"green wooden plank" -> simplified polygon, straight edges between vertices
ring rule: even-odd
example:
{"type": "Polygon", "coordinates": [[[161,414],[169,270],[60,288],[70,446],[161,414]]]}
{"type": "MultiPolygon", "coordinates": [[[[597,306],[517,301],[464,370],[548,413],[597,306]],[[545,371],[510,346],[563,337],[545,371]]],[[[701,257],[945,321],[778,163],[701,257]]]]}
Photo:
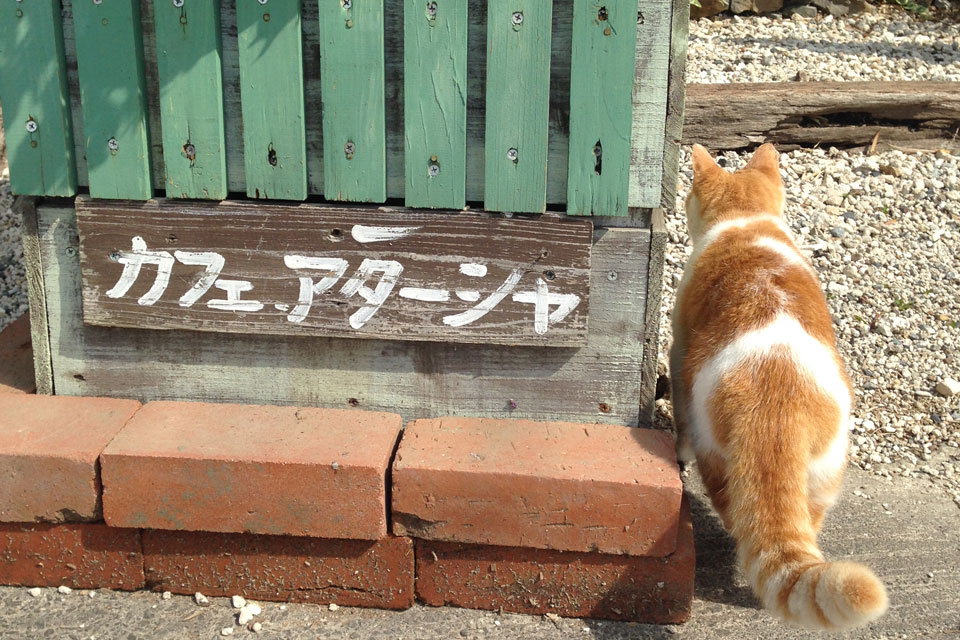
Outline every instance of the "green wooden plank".
{"type": "Polygon", "coordinates": [[[673,13],[672,0],[640,0],[639,11],[642,19],[637,24],[636,77],[633,87],[633,146],[630,185],[630,207],[660,207],[663,176],[669,70],[671,30],[671,21],[673,13]]]}
{"type": "Polygon", "coordinates": [[[207,0],[155,0],[154,7],[163,151],[166,178],[165,183],[167,197],[222,199],[227,197],[221,66],[220,3],[207,0]]]}
{"type": "Polygon", "coordinates": [[[552,3],[541,0],[490,0],[488,4],[484,207],[490,210],[524,212],[541,212],[545,210],[549,107],[552,3]]]}
{"type": "Polygon", "coordinates": [[[466,2],[426,0],[406,0],[404,7],[404,35],[405,202],[407,206],[462,209],[465,205],[466,171],[466,74],[468,14],[466,2]]]}
{"type": "Polygon", "coordinates": [[[633,80],[635,73],[636,28],[638,0],[607,0],[600,6],[593,0],[573,0],[573,31],[571,57],[570,118],[567,196],[567,210],[569,214],[583,215],[628,216],[628,205],[631,150],[633,80]]]}
{"type": "Polygon", "coordinates": [[[253,0],[237,0],[237,23],[246,187],[247,196],[258,198],[304,200],[307,196],[307,178],[302,46],[301,41],[301,3],[283,0],[263,3],[253,0]]]}
{"type": "Polygon", "coordinates": [[[83,117],[83,133],[91,196],[98,198],[119,198],[145,200],[152,197],[148,133],[146,117],[146,100],[139,0],[114,0],[98,3],[81,0],[73,5],[79,82],[83,117]]]}
{"type": "Polygon", "coordinates": [[[383,202],[386,198],[384,64],[384,25],[383,0],[319,0],[320,35],[324,196],[330,200],[383,202]]]}
{"type": "Polygon", "coordinates": [[[76,193],[77,184],[72,125],[65,63],[59,0],[42,0],[24,3],[7,0],[0,7],[0,98],[2,102],[11,187],[13,194],[30,195],[71,196],[76,193]]]}

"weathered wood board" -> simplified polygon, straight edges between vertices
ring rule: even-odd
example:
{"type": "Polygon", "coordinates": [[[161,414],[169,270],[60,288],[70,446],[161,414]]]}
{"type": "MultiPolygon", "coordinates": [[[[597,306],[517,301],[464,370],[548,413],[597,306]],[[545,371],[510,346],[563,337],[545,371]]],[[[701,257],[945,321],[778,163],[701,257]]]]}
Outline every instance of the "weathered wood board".
{"type": "MultiPolygon", "coordinates": [[[[634,95],[634,117],[642,119],[642,127],[633,129],[634,145],[645,144],[651,136],[663,136],[666,108],[669,35],[658,36],[655,30],[668,28],[675,7],[684,8],[684,0],[638,0],[645,21],[637,26],[639,42],[634,95]]],[[[548,205],[563,205],[567,199],[569,97],[572,24],[572,3],[568,0],[553,0],[550,75],[550,106],[546,198],[548,205]]],[[[487,1],[468,0],[467,46],[469,53],[466,71],[467,114],[466,201],[483,201],[484,184],[484,146],[487,1]]],[[[403,9],[405,0],[384,0],[385,37],[386,163],[388,198],[403,198],[405,185],[403,88],[404,82],[403,9]]],[[[221,0],[224,125],[225,129],[227,188],[232,193],[246,193],[239,65],[237,46],[235,0],[221,0]]],[[[324,194],[324,182],[319,33],[318,0],[302,0],[302,20],[308,186],[309,194],[324,194]]],[[[157,61],[153,0],[141,0],[148,98],[153,182],[155,189],[165,189],[159,95],[155,72],[157,61]]],[[[661,162],[656,160],[656,148],[633,159],[629,207],[660,207],[661,162]]],[[[63,28],[75,128],[82,131],[78,97],[72,1],[63,0],[63,28]]],[[[78,132],[76,140],[79,183],[87,184],[87,169],[82,155],[83,141],[78,132]]],[[[629,224],[628,218],[610,223],[629,224]]]]}
{"type": "Polygon", "coordinates": [[[79,198],[77,202],[83,274],[84,321],[89,324],[156,329],[179,329],[235,333],[309,335],[574,347],[586,342],[592,222],[548,215],[536,220],[495,217],[483,214],[420,213],[306,204],[297,206],[240,202],[213,204],[160,201],[120,203],[79,198]]]}
{"type": "Polygon", "coordinates": [[[131,397],[143,400],[167,399],[338,407],[397,412],[407,419],[453,415],[580,421],[632,425],[648,421],[639,408],[651,235],[649,229],[595,229],[590,272],[590,328],[585,345],[579,348],[552,348],[288,336],[221,334],[191,331],[155,331],[85,325],[82,320],[80,257],[74,207],[47,206],[38,209],[38,235],[47,307],[53,385],[57,394],[131,397]]]}

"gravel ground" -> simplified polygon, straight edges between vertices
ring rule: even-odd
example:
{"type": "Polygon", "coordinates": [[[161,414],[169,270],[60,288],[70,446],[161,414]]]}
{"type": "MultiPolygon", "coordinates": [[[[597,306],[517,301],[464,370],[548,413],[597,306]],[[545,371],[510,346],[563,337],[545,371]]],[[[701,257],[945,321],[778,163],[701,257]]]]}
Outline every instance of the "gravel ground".
{"type": "Polygon", "coordinates": [[[688,82],[706,83],[858,80],[960,81],[960,22],[925,21],[899,10],[885,8],[877,12],[842,18],[823,16],[810,20],[797,16],[787,19],[778,15],[723,18],[719,20],[703,19],[690,22],[688,82]]]}
{"type": "Polygon", "coordinates": [[[21,315],[27,310],[27,291],[19,226],[20,222],[19,215],[10,210],[14,199],[10,194],[9,182],[5,171],[0,177],[0,330],[21,315]]]}

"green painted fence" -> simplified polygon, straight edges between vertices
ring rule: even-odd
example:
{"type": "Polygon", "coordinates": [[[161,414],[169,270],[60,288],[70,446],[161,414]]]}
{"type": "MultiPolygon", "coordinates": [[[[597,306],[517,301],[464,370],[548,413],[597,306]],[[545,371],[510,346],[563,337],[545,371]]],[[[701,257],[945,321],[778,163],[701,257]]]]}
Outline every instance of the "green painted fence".
{"type": "Polygon", "coordinates": [[[28,195],[72,196],[77,190],[77,176],[74,158],[74,144],[63,42],[59,0],[39,0],[29,3],[7,1],[0,4],[0,101],[2,105],[12,193],[28,195]]]}
{"type": "Polygon", "coordinates": [[[15,194],[73,195],[80,175],[93,197],[145,199],[155,194],[179,198],[226,199],[231,192],[264,199],[303,200],[311,197],[360,202],[394,201],[418,208],[460,209],[467,205],[505,212],[565,211],[571,215],[642,216],[635,209],[674,205],[665,184],[676,181],[676,151],[677,105],[670,105],[671,87],[682,81],[682,46],[671,33],[687,8],[681,0],[387,0],[0,0],[0,98],[4,110],[12,189],[15,194]]]}

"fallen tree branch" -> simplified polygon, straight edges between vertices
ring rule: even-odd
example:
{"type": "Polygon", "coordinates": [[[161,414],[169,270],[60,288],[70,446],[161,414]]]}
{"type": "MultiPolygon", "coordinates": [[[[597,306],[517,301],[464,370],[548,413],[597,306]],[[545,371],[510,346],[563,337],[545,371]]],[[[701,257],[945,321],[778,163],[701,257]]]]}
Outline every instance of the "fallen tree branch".
{"type": "Polygon", "coordinates": [[[686,86],[686,101],[683,135],[683,144],[699,143],[713,150],[732,150],[750,148],[767,141],[774,142],[783,150],[804,147],[827,146],[869,148],[875,142],[875,150],[960,150],[960,84],[948,82],[797,82],[779,83],[691,84],[686,86]]]}

